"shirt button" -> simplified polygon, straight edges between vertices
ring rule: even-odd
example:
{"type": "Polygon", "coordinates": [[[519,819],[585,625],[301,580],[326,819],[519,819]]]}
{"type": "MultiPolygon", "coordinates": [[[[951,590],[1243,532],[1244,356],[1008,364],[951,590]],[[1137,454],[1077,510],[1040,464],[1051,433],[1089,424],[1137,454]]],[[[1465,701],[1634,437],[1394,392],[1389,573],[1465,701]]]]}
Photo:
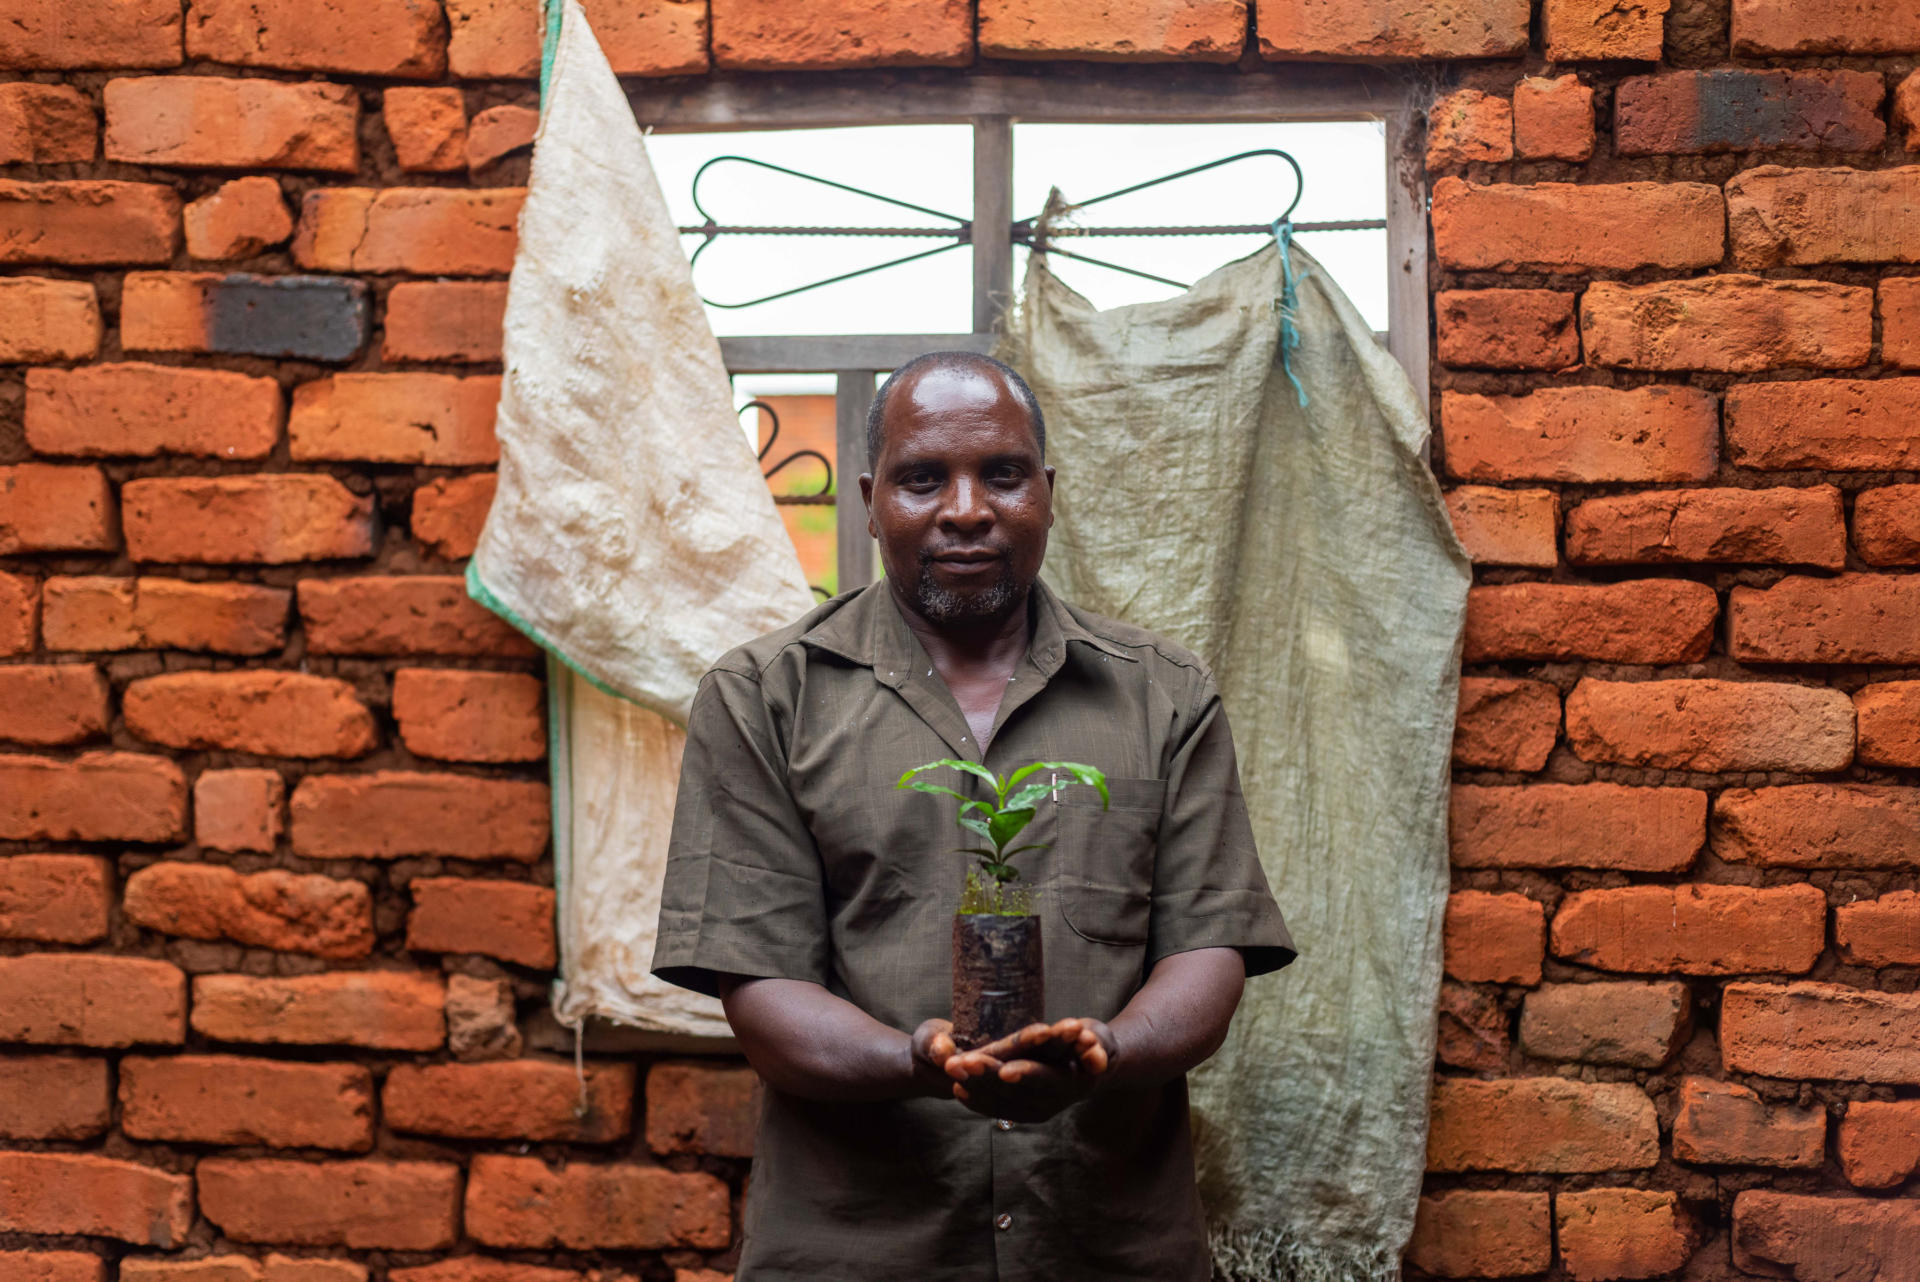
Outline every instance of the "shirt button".
{"type": "Polygon", "coordinates": [[[997,1129],[1004,1132],[1013,1130],[1013,1123],[1004,1119],[997,1119],[994,1124],[997,1129]]]}
{"type": "Polygon", "coordinates": [[[995,1227],[999,1230],[1005,1231],[1011,1228],[1013,1221],[1011,1215],[1006,1213],[1002,1213],[994,1219],[995,1227]]]}

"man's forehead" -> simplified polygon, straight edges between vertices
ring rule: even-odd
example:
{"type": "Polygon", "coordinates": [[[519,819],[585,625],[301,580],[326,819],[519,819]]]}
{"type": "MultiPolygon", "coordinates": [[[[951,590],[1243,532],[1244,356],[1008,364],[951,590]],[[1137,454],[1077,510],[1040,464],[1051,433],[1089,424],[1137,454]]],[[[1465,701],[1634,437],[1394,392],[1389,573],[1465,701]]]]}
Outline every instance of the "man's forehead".
{"type": "Polygon", "coordinates": [[[972,410],[987,410],[1004,405],[1025,417],[1025,408],[1018,394],[1002,372],[987,365],[955,364],[934,366],[912,372],[890,396],[886,408],[886,419],[972,410]]]}

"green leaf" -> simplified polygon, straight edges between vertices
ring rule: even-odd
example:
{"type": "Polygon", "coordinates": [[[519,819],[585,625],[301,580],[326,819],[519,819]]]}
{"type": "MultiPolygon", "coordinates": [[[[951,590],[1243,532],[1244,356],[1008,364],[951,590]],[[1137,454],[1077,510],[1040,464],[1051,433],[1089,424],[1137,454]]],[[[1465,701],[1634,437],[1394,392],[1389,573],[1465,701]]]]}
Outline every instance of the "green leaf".
{"type": "Polygon", "coordinates": [[[1036,771],[1045,767],[1046,763],[1036,761],[1014,772],[1007,781],[1009,787],[1016,785],[1036,771]]]}
{"type": "Polygon", "coordinates": [[[1079,763],[1062,761],[1039,763],[1047,768],[1061,770],[1071,774],[1077,782],[1095,787],[1100,796],[1105,809],[1110,803],[1109,791],[1104,774],[1096,768],[1079,763]]]}
{"type": "Polygon", "coordinates": [[[992,840],[989,818],[978,814],[972,814],[963,809],[958,818],[958,823],[963,828],[987,839],[992,840]]]}
{"type": "Polygon", "coordinates": [[[1049,848],[1051,843],[1029,843],[1001,853],[1001,858],[1009,860],[1015,855],[1031,850],[1040,850],[1049,848]]]}
{"type": "Polygon", "coordinates": [[[949,796],[961,801],[963,806],[978,804],[974,800],[951,788],[941,785],[919,780],[904,780],[896,784],[896,788],[949,796]]]}
{"type": "Polygon", "coordinates": [[[1054,786],[1050,783],[1037,783],[1021,788],[1006,799],[1004,805],[1005,809],[1031,808],[1053,791],[1054,786]]]}
{"type": "Polygon", "coordinates": [[[951,768],[975,775],[985,780],[996,789],[996,796],[999,790],[999,782],[993,773],[977,763],[956,759],[941,759],[913,768],[902,775],[897,787],[910,786],[907,781],[923,772],[939,768],[951,768]]]}
{"type": "Polygon", "coordinates": [[[1029,808],[1002,810],[990,819],[988,836],[998,848],[1002,848],[1030,823],[1035,816],[1035,809],[1029,808]]]}

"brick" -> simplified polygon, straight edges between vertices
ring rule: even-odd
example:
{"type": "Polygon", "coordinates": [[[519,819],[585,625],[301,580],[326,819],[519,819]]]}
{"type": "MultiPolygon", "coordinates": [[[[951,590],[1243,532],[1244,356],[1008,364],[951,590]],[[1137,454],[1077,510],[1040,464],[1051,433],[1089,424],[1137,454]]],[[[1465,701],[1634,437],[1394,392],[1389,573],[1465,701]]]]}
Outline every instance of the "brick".
{"type": "Polygon", "coordinates": [[[1452,751],[1453,764],[1463,767],[1530,772],[1542,769],[1556,741],[1560,723],[1559,691],[1547,683],[1520,679],[1462,677],[1452,751]]]}
{"type": "Polygon", "coordinates": [[[1734,586],[1729,599],[1729,654],[1738,661],[1769,663],[1920,663],[1920,578],[1854,573],[1831,578],[1790,576],[1765,589],[1734,586]]]}
{"type": "Polygon", "coordinates": [[[174,748],[193,750],[219,749],[284,757],[354,757],[370,752],[379,742],[371,713],[358,699],[350,682],[306,673],[258,669],[220,672],[175,672],[137,679],[124,692],[122,710],[129,730],[142,738],[174,748]]]}
{"type": "MultiPolygon", "coordinates": [[[[396,87],[385,90],[382,100],[382,118],[401,170],[411,172],[455,172],[465,167],[467,119],[463,93],[454,87],[396,87]]],[[[456,47],[459,30],[456,24],[456,47]]]]}
{"type": "Polygon", "coordinates": [[[545,852],[548,833],[548,788],[530,781],[399,771],[381,771],[358,775],[309,775],[296,787],[291,804],[293,848],[307,858],[399,858],[421,854],[470,859],[505,859],[532,864],[545,852]]]}
{"type": "Polygon", "coordinates": [[[560,1061],[516,1060],[473,1064],[398,1065],[388,1074],[381,1101],[385,1122],[392,1130],[467,1139],[513,1139],[599,1143],[620,1139],[631,1131],[635,1073],[631,1064],[596,1063],[587,1068],[584,1088],[585,1116],[575,1115],[584,1093],[572,1064],[560,1061]]]}
{"type": "Polygon", "coordinates": [[[539,678],[524,674],[405,668],[395,673],[392,706],[403,743],[416,755],[443,760],[497,762],[537,760],[545,756],[544,687],[539,678]]]}
{"type": "Polygon", "coordinates": [[[236,178],[186,206],[182,215],[187,252],[191,258],[216,260],[249,258],[286,241],[293,232],[293,219],[284,202],[278,181],[266,175],[236,178]]]}
{"type": "Polygon", "coordinates": [[[1691,387],[1655,386],[1624,390],[1589,386],[1539,389],[1524,395],[1486,395],[1450,391],[1442,392],[1442,433],[1445,469],[1451,476],[1476,481],[1539,480],[1574,482],[1634,481],[1643,482],[1701,481],[1712,478],[1718,465],[1719,420],[1713,395],[1691,387]]]}
{"type": "Polygon", "coordinates": [[[1920,150],[1920,73],[1910,72],[1896,86],[1891,104],[1893,121],[1904,133],[1903,144],[1907,151],[1920,150]]]}
{"type": "Polygon", "coordinates": [[[270,769],[239,768],[203,771],[195,781],[193,795],[196,840],[203,848],[226,851],[272,852],[285,829],[285,783],[278,772],[270,769]]]}
{"type": "Polygon", "coordinates": [[[514,152],[531,146],[539,125],[539,113],[535,108],[517,105],[501,105],[486,109],[474,116],[468,127],[465,158],[468,169],[478,170],[514,152]]]}
{"type": "Polygon", "coordinates": [[[122,516],[130,558],[144,563],[275,564],[372,555],[377,544],[372,496],[355,494],[333,476],[316,473],[206,477],[151,477],[128,481],[122,488],[122,516]]]}
{"type": "Polygon", "coordinates": [[[97,147],[97,122],[90,98],[74,87],[19,81],[0,85],[0,163],[44,164],[93,161],[97,147]]]}
{"type": "Polygon", "coordinates": [[[515,1262],[476,1255],[464,1255],[438,1261],[432,1264],[388,1271],[389,1282],[587,1282],[589,1275],[576,1271],[515,1262]]]}
{"type": "Polygon", "coordinates": [[[455,1058],[463,1062],[518,1059],[525,1044],[516,1021],[517,1012],[511,985],[505,980],[484,980],[454,973],[448,977],[444,1010],[447,1027],[448,1048],[455,1058]]]}
{"type": "Polygon", "coordinates": [[[1680,1050],[1692,1031],[1690,993],[1685,984],[1671,981],[1650,983],[1620,982],[1547,984],[1526,995],[1520,1022],[1520,1042],[1527,1054],[1540,1058],[1642,1068],[1660,1068],[1680,1050]]]}
{"type": "Polygon", "coordinates": [[[123,904],[129,922],[163,933],[206,940],[231,940],[246,946],[341,959],[364,957],[372,951],[375,938],[370,892],[363,882],[273,869],[244,874],[222,865],[162,861],[134,872],[126,881],[123,904]]]}
{"type": "Polygon", "coordinates": [[[1407,1260],[1424,1273],[1446,1278],[1513,1277],[1545,1272],[1551,1261],[1550,1196],[1544,1192],[1454,1190],[1435,1197],[1420,1197],[1407,1260]]]}
{"type": "Polygon", "coordinates": [[[321,3],[281,0],[189,0],[184,43],[188,57],[235,65],[434,80],[446,71],[447,25],[439,4],[424,0],[325,0],[321,3]]]}
{"type": "Polygon", "coordinates": [[[802,9],[774,0],[712,0],[710,7],[712,57],[717,68],[740,70],[816,70],[885,66],[965,66],[974,60],[971,6],[962,0],[818,0],[802,9]]]}
{"type": "Polygon", "coordinates": [[[266,1258],[262,1282],[368,1282],[369,1274],[367,1266],[349,1260],[300,1257],[296,1258],[270,1253],[266,1258]]]}
{"type": "Polygon", "coordinates": [[[340,374],[302,384],[295,389],[289,425],[291,456],[296,460],[350,460],[454,466],[494,463],[499,456],[493,421],[501,388],[498,375],[457,376],[429,373],[340,374]]]}
{"type": "Polygon", "coordinates": [[[1865,991],[1828,983],[1800,982],[1786,985],[1735,983],[1724,988],[1720,1035],[1723,1063],[1728,1071],[1791,1079],[1832,1079],[1920,1085],[1920,995],[1865,991]]]}
{"type": "Polygon", "coordinates": [[[117,547],[111,489],[105,474],[95,467],[57,465],[34,462],[0,467],[0,555],[65,551],[111,551],[117,547]]]}
{"type": "Polygon", "coordinates": [[[646,1134],[649,1147],[659,1155],[691,1154],[720,1157],[752,1157],[761,1104],[759,1077],[749,1068],[697,1062],[662,1062],[649,1068],[646,1086],[646,1134]]]}
{"type": "Polygon", "coordinates": [[[213,352],[335,362],[350,360],[366,343],[369,325],[368,289],[364,282],[334,277],[273,277],[235,273],[135,272],[124,278],[121,307],[123,345],[127,350],[213,352]]]}
{"type": "Polygon", "coordinates": [[[1696,1234],[1675,1193],[1627,1188],[1608,1188],[1558,1192],[1555,1196],[1556,1237],[1567,1274],[1580,1282],[1608,1279],[1647,1278],[1673,1273],[1684,1266],[1692,1253],[1696,1234]]]}
{"type": "Polygon", "coordinates": [[[1639,1086],[1628,1083],[1589,1083],[1547,1076],[1489,1081],[1441,1077],[1434,1082],[1426,1167],[1434,1172],[1493,1171],[1576,1173],[1652,1168],[1659,1159],[1658,1127],[1653,1102],[1639,1086]]]}
{"type": "Polygon", "coordinates": [[[228,371],[122,362],[66,370],[38,369],[27,371],[25,419],[28,443],[39,453],[95,457],[182,454],[229,459],[264,459],[279,442],[284,414],[282,397],[276,380],[228,371]]]}
{"type": "Polygon", "coordinates": [[[343,579],[302,579],[298,589],[298,604],[310,651],[319,654],[409,655],[416,654],[530,656],[537,652],[517,631],[468,597],[461,576],[368,576],[343,579]]]}
{"type": "Polygon", "coordinates": [[[1097,4],[1064,7],[1045,0],[982,0],[978,15],[980,56],[990,58],[1149,62],[1173,61],[1236,62],[1246,42],[1248,0],[1186,0],[1172,5],[1153,0],[1101,0],[1097,4]]]}
{"type": "Polygon", "coordinates": [[[1621,682],[1582,678],[1566,702],[1567,739],[1576,754],[1589,761],[1707,772],[1752,771],[1820,772],[1843,769],[1853,758],[1854,716],[1851,700],[1841,691],[1814,685],[1705,679],[1621,682]]]}
{"type": "Polygon", "coordinates": [[[1875,899],[1839,905],[1835,910],[1835,939],[1840,959],[1850,964],[1874,967],[1899,966],[1920,966],[1920,892],[1902,890],[1890,892],[1875,899]]]}
{"type": "Polygon", "coordinates": [[[1889,53],[1920,52],[1920,13],[1904,0],[1734,0],[1732,6],[1731,37],[1734,54],[1889,53]]]}
{"type": "Polygon", "coordinates": [[[504,282],[398,282],[388,294],[381,353],[384,361],[450,361],[476,363],[500,361],[502,353],[502,337],[507,288],[504,282]]]}
{"type": "Polygon", "coordinates": [[[90,664],[35,664],[0,666],[0,739],[35,745],[53,745],[73,743],[104,734],[109,723],[107,683],[97,668],[90,664]]]}
{"type": "Polygon", "coordinates": [[[284,646],[291,591],[252,584],[190,581],[151,577],[55,576],[48,579],[43,590],[45,612],[44,629],[47,649],[77,651],[137,649],[174,649],[250,655],[273,652],[284,646]]]}
{"type": "Polygon", "coordinates": [[[1868,684],[1853,695],[1858,727],[1857,759],[1866,764],[1896,766],[1920,766],[1920,681],[1893,681],[1868,684]]]}
{"type": "Polygon", "coordinates": [[[358,168],[358,94],[352,87],[321,82],[292,83],[259,78],[171,75],[111,79],[104,88],[105,123],[104,146],[106,159],[135,164],[206,168],[307,170],[353,174],[358,168]]]}
{"type": "Polygon", "coordinates": [[[1438,291],[1434,296],[1438,354],[1443,365],[1503,369],[1562,369],[1579,363],[1578,331],[1575,321],[1575,295],[1564,291],[1539,290],[1474,289],[1438,291]]]}
{"type": "Polygon", "coordinates": [[[1566,553],[1570,562],[1593,565],[1714,563],[1803,564],[1838,570],[1845,564],[1846,534],[1841,492],[1831,484],[1757,489],[1722,488],[1643,491],[1592,498],[1574,507],[1566,520],[1566,553]]]}
{"type": "Polygon", "coordinates": [[[0,67],[17,70],[52,70],[106,67],[169,67],[181,64],[181,18],[179,0],[122,0],[108,4],[47,4],[42,0],[5,0],[0,5],[0,67]]]}
{"type": "Polygon", "coordinates": [[[39,582],[31,577],[0,572],[0,654],[9,656],[28,653],[35,649],[39,625],[41,588],[39,582]]]}
{"type": "Polygon", "coordinates": [[[0,938],[69,944],[90,944],[107,936],[112,895],[112,873],[107,860],[93,856],[56,854],[19,854],[0,859],[0,938]]]}
{"type": "Polygon", "coordinates": [[[1853,1279],[1900,1278],[1920,1255],[1920,1201],[1803,1196],[1751,1189],[1738,1192],[1733,1205],[1732,1260],[1736,1270],[1804,1279],[1808,1282],[1849,1282],[1853,1279]]]}
{"type": "Polygon", "coordinates": [[[261,1044],[362,1046],[376,1049],[426,1051],[437,1050],[444,1041],[443,986],[438,974],[423,972],[334,972],[286,978],[263,978],[241,975],[205,975],[194,977],[192,1023],[195,1032],[211,1040],[261,1044]]]}
{"type": "Polygon", "coordinates": [[[1690,866],[1706,835],[1707,793],[1685,788],[1636,788],[1604,783],[1490,787],[1456,783],[1451,791],[1450,828],[1452,862],[1456,867],[1537,868],[1583,867],[1645,872],[1679,872],[1690,866]]]}
{"type": "Polygon", "coordinates": [[[1648,0],[1627,6],[1607,0],[1543,0],[1542,23],[1549,62],[1627,59],[1642,61],[1658,61],[1662,55],[1665,19],[1670,0],[1648,0]]]}
{"type": "Polygon", "coordinates": [[[1271,61],[1300,58],[1433,59],[1501,57],[1523,53],[1528,43],[1529,8],[1524,0],[1494,0],[1457,11],[1404,0],[1377,0],[1321,5],[1269,0],[1255,6],[1255,32],[1261,56],[1271,61]]]}
{"type": "Polygon", "coordinates": [[[555,895],[551,889],[518,882],[462,878],[416,877],[408,884],[415,904],[407,922],[407,948],[425,951],[484,955],[539,969],[551,969],[555,963],[555,895]]]}
{"type": "Polygon", "coordinates": [[[1818,1169],[1824,1161],[1826,1114],[1823,1107],[1797,1108],[1766,1103],[1753,1089],[1734,1083],[1691,1076],[1681,1079],[1678,1110],[1673,1124],[1672,1145],[1674,1158],[1689,1163],[1818,1169]]]}
{"type": "MultiPolygon", "coordinates": [[[[40,1055],[0,1057],[0,1137],[17,1140],[85,1140],[105,1132],[111,1124],[111,1092],[107,1062],[104,1058],[40,1055]]],[[[0,1278],[10,1277],[4,1257],[0,1255],[0,1278]]]]}
{"type": "Polygon", "coordinates": [[[1525,566],[1548,569],[1557,564],[1557,495],[1549,490],[1512,490],[1481,486],[1459,486],[1447,492],[1445,498],[1456,536],[1477,564],[1525,566]]]}
{"type": "Polygon", "coordinates": [[[209,1157],[197,1164],[196,1179],[202,1214],[232,1241],[343,1247],[364,1250],[440,1250],[452,1246],[458,1234],[459,1166],[446,1162],[355,1160],[308,1162],[273,1159],[245,1160],[209,1157]]]}
{"type": "Polygon", "coordinates": [[[1897,1187],[1920,1169],[1920,1100],[1883,1101],[1856,1101],[1849,1103],[1838,1128],[1836,1146],[1838,1158],[1848,1181],[1858,1188],[1889,1189],[1897,1187]]]}
{"type": "Polygon", "coordinates": [[[512,269],[518,214],[526,193],[517,187],[468,190],[445,188],[331,188],[306,193],[290,251],[297,266],[308,270],[466,276],[504,275],[512,269]]]}
{"type": "Polygon", "coordinates": [[[193,1220],[193,1178],[130,1162],[89,1154],[0,1151],[0,1232],[97,1236],[134,1244],[169,1249],[182,1245],[193,1220]]]}
{"type": "Polygon", "coordinates": [[[50,1251],[0,1251],[0,1278],[7,1282],[105,1282],[106,1274],[104,1260],[88,1251],[50,1251]]]}
{"type": "Polygon", "coordinates": [[[1910,470],[1920,466],[1920,439],[1902,416],[1920,413],[1920,378],[1892,378],[1876,380],[1820,379],[1736,386],[1728,391],[1726,436],[1730,461],[1743,466],[1774,469],[1817,469],[1847,471],[1910,470]]]}
{"type": "MultiPolygon", "coordinates": [[[[708,70],[708,16],[706,0],[661,0],[639,6],[614,0],[587,0],[583,8],[596,37],[613,70],[620,75],[655,76],[698,74],[708,70]]],[[[451,24],[450,61],[453,75],[465,79],[532,79],[538,74],[540,35],[538,0],[447,0],[446,9],[451,24]]]]}
{"type": "Polygon", "coordinates": [[[1709,71],[1680,71],[1625,79],[1615,92],[1615,150],[1624,155],[1713,153],[1777,148],[1878,151],[1887,133],[1879,112],[1886,85],[1881,74],[1846,70],[1756,70],[1723,68],[1709,71]]]}
{"type": "Polygon", "coordinates": [[[1532,985],[1540,982],[1545,938],[1545,910],[1539,902],[1521,894],[1500,894],[1468,890],[1451,893],[1446,910],[1443,949],[1446,973],[1462,981],[1532,985]]]}
{"type": "Polygon", "coordinates": [[[187,1260],[130,1256],[124,1258],[121,1263],[119,1282],[262,1282],[264,1272],[257,1260],[241,1255],[219,1255],[187,1260]]]}
{"type": "Polygon", "coordinates": [[[21,276],[0,278],[0,363],[83,360],[96,356],[103,330],[96,294],[92,283],[21,276]]]}
{"type": "Polygon", "coordinates": [[[179,240],[180,202],[172,188],[158,184],[93,180],[41,182],[0,181],[0,263],[57,263],[81,266],[128,264],[163,264],[171,258],[179,240]]]}
{"type": "Polygon", "coordinates": [[[497,477],[492,471],[431,480],[413,492],[410,522],[411,533],[426,554],[444,559],[462,559],[472,556],[496,491],[497,477]]]}
{"type": "Polygon", "coordinates": [[[1563,900],[1550,928],[1553,955],[1576,964],[1629,973],[1719,975],[1755,973],[1799,974],[1811,969],[1825,947],[1825,897],[1819,889],[1802,883],[1769,888],[1694,884],[1679,886],[1634,886],[1574,892],[1563,900]]]}
{"type": "Polygon", "coordinates": [[[1429,171],[1474,163],[1501,163],[1513,158],[1513,115],[1510,101],[1475,89],[1461,89],[1440,98],[1428,112],[1426,166],[1429,171]]]}
{"type": "Polygon", "coordinates": [[[1866,365],[1872,348],[1872,290],[1820,281],[1765,280],[1746,275],[1717,275],[1636,286],[1607,282],[1592,283],[1581,297],[1581,337],[1590,364],[1634,369],[1748,372],[1794,366],[1835,369],[1866,365]]]}
{"type": "Polygon", "coordinates": [[[0,755],[0,838],[16,840],[168,842],[186,835],[186,781],[178,766],[167,758],[122,752],[90,752],[68,761],[21,755],[0,755]]]}
{"type": "Polygon", "coordinates": [[[1876,566],[1920,564],[1920,485],[1907,484],[1884,486],[1861,492],[1856,499],[1854,517],[1854,547],[1863,561],[1876,566]]]}
{"type": "Polygon", "coordinates": [[[0,1041],[102,1047],[122,1047],[139,1044],[179,1044],[185,1039],[186,979],[177,967],[161,961],[91,954],[47,954],[0,957],[0,1041]]]}
{"type": "Polygon", "coordinates": [[[1725,213],[1720,188],[1700,183],[1631,182],[1615,184],[1472,184],[1450,175],[1433,184],[1432,221],[1438,259],[1444,267],[1460,270],[1575,272],[1656,267],[1675,270],[1719,265],[1725,250],[1725,213]]]}
{"type": "Polygon", "coordinates": [[[1482,989],[1460,984],[1442,983],[1439,998],[1436,1043],[1437,1059],[1444,1065],[1478,1071],[1499,1072],[1507,1067],[1511,1051],[1508,1015],[1495,998],[1482,989]]]}
{"type": "Polygon", "coordinates": [[[1920,166],[1866,172],[1849,169],[1792,168],[1768,165],[1738,173],[1725,184],[1728,224],[1735,263],[1747,269],[1792,265],[1920,261],[1920,229],[1907,214],[1920,199],[1920,166]]]}
{"type": "Polygon", "coordinates": [[[730,1211],[726,1184],[706,1173],[678,1173],[650,1165],[573,1163],[556,1173],[537,1157],[478,1155],[471,1162],[465,1206],[467,1233],[484,1246],[534,1248],[548,1247],[658,1249],[670,1247],[724,1249],[730,1238],[730,1211]]]}
{"type": "Polygon", "coordinates": [[[1515,156],[1524,159],[1556,159],[1579,162],[1589,159],[1594,151],[1595,136],[1593,91],[1572,74],[1555,77],[1524,77],[1512,92],[1515,156]]]}
{"type": "Polygon", "coordinates": [[[1581,659],[1634,664],[1696,663],[1707,655],[1718,613],[1718,599],[1712,588],[1692,581],[1655,579],[1596,585],[1532,583],[1476,586],[1469,591],[1465,652],[1467,663],[1524,659],[1581,659]]]}
{"type": "Polygon", "coordinates": [[[354,1064],[302,1063],[218,1055],[182,1055],[165,1058],[126,1056],[119,1065],[120,1129],[130,1137],[153,1141],[336,1149],[366,1151],[373,1142],[373,1080],[368,1068],[354,1064]]]}
{"type": "Polygon", "coordinates": [[[1803,784],[1774,787],[1725,789],[1715,800],[1711,843],[1715,855],[1724,861],[1767,867],[1826,868],[1912,868],[1920,864],[1920,789],[1858,784],[1803,784]]]}

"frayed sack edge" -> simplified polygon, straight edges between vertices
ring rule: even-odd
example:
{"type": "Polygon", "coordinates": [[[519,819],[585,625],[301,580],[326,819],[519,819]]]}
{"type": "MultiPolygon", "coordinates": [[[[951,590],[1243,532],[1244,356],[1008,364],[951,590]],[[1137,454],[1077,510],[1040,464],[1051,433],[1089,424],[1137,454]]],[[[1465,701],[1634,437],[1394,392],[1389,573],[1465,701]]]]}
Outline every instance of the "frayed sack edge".
{"type": "Polygon", "coordinates": [[[1215,1228],[1209,1241],[1214,1282],[1401,1282],[1400,1253],[1383,1248],[1368,1252],[1335,1250],[1302,1242],[1288,1231],[1276,1229],[1236,1230],[1215,1228]]]}

